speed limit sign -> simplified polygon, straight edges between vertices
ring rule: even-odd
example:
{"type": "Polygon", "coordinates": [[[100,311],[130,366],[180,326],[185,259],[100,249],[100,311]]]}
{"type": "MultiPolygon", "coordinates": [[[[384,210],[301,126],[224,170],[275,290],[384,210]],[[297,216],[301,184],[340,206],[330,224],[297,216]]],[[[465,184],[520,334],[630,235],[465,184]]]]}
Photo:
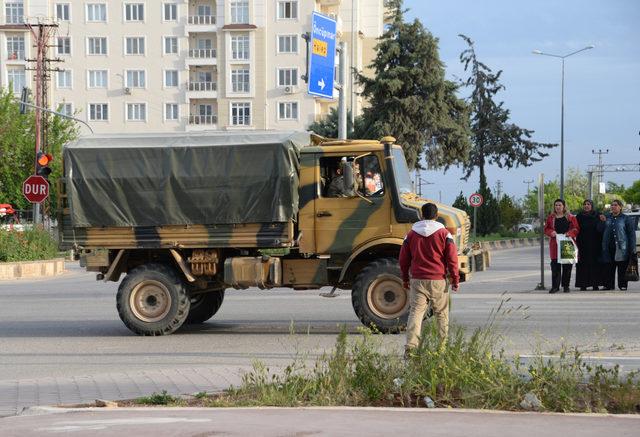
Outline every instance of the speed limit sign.
{"type": "Polygon", "coordinates": [[[470,206],[474,207],[475,208],[480,207],[483,203],[483,196],[479,193],[474,193],[468,198],[470,206]]]}

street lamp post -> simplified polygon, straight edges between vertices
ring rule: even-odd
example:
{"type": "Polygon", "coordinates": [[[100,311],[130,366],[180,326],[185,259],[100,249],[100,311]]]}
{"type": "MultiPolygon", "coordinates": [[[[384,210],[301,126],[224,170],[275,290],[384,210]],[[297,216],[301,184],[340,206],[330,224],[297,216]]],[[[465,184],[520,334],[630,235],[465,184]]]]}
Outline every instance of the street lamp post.
{"type": "Polygon", "coordinates": [[[580,52],[594,48],[596,46],[590,45],[583,48],[565,55],[561,55],[546,53],[539,50],[533,50],[533,54],[560,58],[562,61],[561,92],[561,128],[560,151],[561,154],[560,159],[560,198],[564,199],[564,73],[565,59],[580,52]]]}

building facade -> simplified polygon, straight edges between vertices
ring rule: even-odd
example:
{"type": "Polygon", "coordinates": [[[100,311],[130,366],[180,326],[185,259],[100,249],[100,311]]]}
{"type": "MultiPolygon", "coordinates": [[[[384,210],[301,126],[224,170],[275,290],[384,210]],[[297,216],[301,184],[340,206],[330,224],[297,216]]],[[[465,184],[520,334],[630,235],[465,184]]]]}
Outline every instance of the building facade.
{"type": "MultiPolygon", "coordinates": [[[[13,87],[17,95],[24,85],[34,88],[28,60],[34,56],[32,36],[23,24],[46,20],[58,25],[49,55],[53,62],[48,93],[49,104],[88,122],[95,132],[143,132],[254,129],[303,129],[329,111],[337,102],[337,92],[332,100],[308,96],[302,76],[306,73],[306,43],[301,34],[311,31],[311,13],[315,11],[335,17],[338,22],[338,40],[347,43],[346,67],[361,70],[373,60],[376,40],[384,31],[384,0],[86,0],[5,0],[0,18],[0,85],[13,87]]],[[[357,115],[363,106],[350,75],[347,85],[347,105],[357,115]]]]}

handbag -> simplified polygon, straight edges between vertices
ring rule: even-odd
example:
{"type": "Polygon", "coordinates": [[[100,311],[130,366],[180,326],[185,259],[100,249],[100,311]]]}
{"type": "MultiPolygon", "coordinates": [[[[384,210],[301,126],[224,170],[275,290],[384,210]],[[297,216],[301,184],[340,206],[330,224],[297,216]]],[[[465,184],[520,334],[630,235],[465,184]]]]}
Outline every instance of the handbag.
{"type": "Polygon", "coordinates": [[[576,264],[578,260],[578,249],[576,244],[571,237],[568,237],[564,234],[557,234],[556,237],[558,248],[558,264],[576,264]]]}
{"type": "Polygon", "coordinates": [[[625,274],[625,279],[628,281],[640,281],[639,275],[638,268],[638,258],[636,252],[630,256],[628,265],[625,274]]]}

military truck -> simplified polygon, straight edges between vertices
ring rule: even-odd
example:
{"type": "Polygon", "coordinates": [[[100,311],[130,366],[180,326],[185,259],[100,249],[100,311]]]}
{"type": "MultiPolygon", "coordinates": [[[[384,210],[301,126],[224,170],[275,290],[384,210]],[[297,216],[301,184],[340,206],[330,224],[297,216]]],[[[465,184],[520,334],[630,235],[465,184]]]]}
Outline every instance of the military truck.
{"type": "MultiPolygon", "coordinates": [[[[377,140],[327,140],[306,132],[250,132],[95,136],[80,139],[66,146],[63,155],[64,173],[59,182],[60,197],[59,216],[60,248],[73,250],[81,265],[105,281],[121,281],[116,298],[119,317],[130,330],[139,335],[162,335],[172,333],[186,323],[202,323],[214,316],[223,304],[225,289],[288,287],[297,290],[334,286],[330,296],[338,289],[351,289],[353,309],[362,323],[386,333],[399,331],[405,326],[410,302],[401,280],[398,258],[403,239],[419,216],[419,208],[426,200],[413,193],[412,184],[402,148],[390,136],[377,140]],[[341,193],[327,194],[337,181],[348,189],[341,193]]],[[[465,212],[439,203],[440,218],[460,248],[459,261],[462,282],[470,277],[470,264],[466,252],[470,223],[465,212]]]]}

